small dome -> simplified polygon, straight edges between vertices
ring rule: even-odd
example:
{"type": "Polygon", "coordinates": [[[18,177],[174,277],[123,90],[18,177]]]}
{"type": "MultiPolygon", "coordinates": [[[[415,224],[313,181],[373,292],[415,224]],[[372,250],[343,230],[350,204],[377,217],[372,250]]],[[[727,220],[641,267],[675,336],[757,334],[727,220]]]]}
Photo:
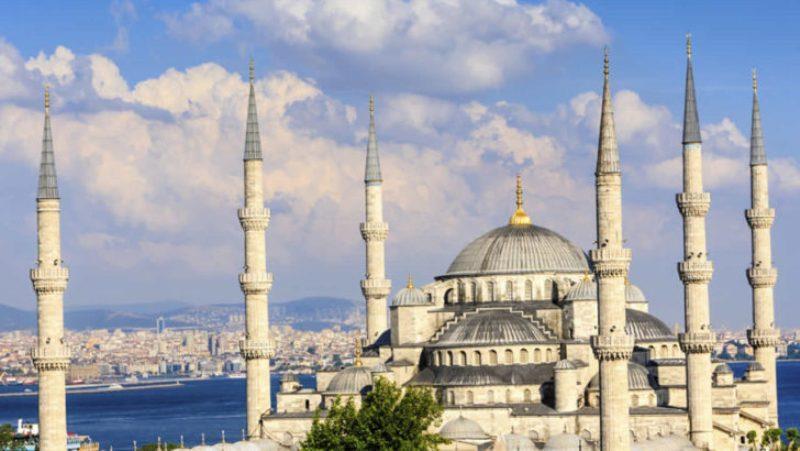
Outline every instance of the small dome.
{"type": "Polygon", "coordinates": [[[565,359],[558,361],[554,366],[554,370],[572,370],[576,369],[576,367],[573,363],[566,359],[565,359]]]}
{"type": "Polygon", "coordinates": [[[283,373],[280,379],[281,384],[282,383],[297,382],[298,380],[297,375],[293,373],[285,372],[287,373],[283,373]]]}
{"type": "Polygon", "coordinates": [[[675,336],[666,324],[662,321],[654,316],[647,313],[631,309],[626,309],[626,321],[625,330],[627,334],[634,336],[637,342],[658,341],[676,341],[675,336]]]}
{"type": "Polygon", "coordinates": [[[626,288],[625,295],[627,303],[646,303],[647,300],[643,292],[639,287],[635,285],[630,283],[626,283],[626,288]]]}
{"type": "Polygon", "coordinates": [[[714,371],[714,374],[731,374],[733,373],[731,369],[727,364],[723,363],[717,366],[714,371]]]}
{"type": "MultiPolygon", "coordinates": [[[[636,363],[628,361],[628,386],[629,390],[633,390],[648,389],[652,388],[650,384],[650,374],[646,368],[636,363]]],[[[599,389],[599,372],[590,381],[588,385],[588,389],[599,389]]]]}
{"type": "Polygon", "coordinates": [[[586,276],[568,291],[564,300],[567,301],[574,301],[597,300],[597,287],[594,281],[590,277],[586,276]]]}
{"type": "Polygon", "coordinates": [[[561,433],[550,437],[550,438],[546,443],[543,449],[547,451],[572,451],[580,449],[588,449],[588,443],[583,439],[577,435],[566,433],[561,433]]]}
{"type": "Polygon", "coordinates": [[[251,441],[242,440],[233,444],[233,447],[238,451],[261,451],[258,445],[251,441]]]}
{"type": "Polygon", "coordinates": [[[257,446],[259,451],[279,451],[285,449],[285,448],[281,446],[272,440],[266,438],[263,438],[251,441],[251,442],[257,446]]]}
{"type": "Polygon", "coordinates": [[[585,273],[589,271],[589,265],[585,253],[578,247],[557,233],[545,228],[529,224],[515,224],[496,228],[474,240],[461,251],[451,264],[443,278],[470,276],[502,275],[540,273],[585,273]]]}
{"type": "Polygon", "coordinates": [[[487,440],[489,437],[477,422],[466,418],[460,415],[459,417],[449,421],[441,427],[440,434],[443,438],[451,440],[487,440]]]}
{"type": "Polygon", "coordinates": [[[556,339],[552,334],[521,313],[507,309],[478,309],[473,312],[468,312],[455,323],[445,327],[439,336],[434,338],[434,346],[441,347],[471,345],[497,345],[548,342],[556,339]]]}
{"type": "Polygon", "coordinates": [[[761,363],[756,361],[752,361],[749,365],[748,364],[747,371],[765,371],[765,369],[761,363]]]}
{"type": "Polygon", "coordinates": [[[199,445],[192,448],[190,449],[193,451],[214,451],[214,448],[210,446],[206,445],[199,445]]]}
{"type": "Polygon", "coordinates": [[[423,291],[415,287],[410,276],[409,277],[407,285],[396,294],[392,302],[392,306],[408,306],[431,305],[423,291]]]}
{"type": "Polygon", "coordinates": [[[347,394],[351,395],[360,394],[364,394],[372,385],[372,376],[370,370],[362,366],[350,366],[337,373],[331,380],[325,392],[327,394],[347,394]]]}
{"type": "Polygon", "coordinates": [[[384,362],[378,362],[378,363],[372,366],[370,370],[373,373],[386,373],[391,372],[388,368],[384,362]]]}
{"type": "Polygon", "coordinates": [[[531,439],[523,435],[511,433],[512,434],[503,434],[497,440],[505,446],[501,449],[508,451],[537,451],[538,449],[531,439]]]}

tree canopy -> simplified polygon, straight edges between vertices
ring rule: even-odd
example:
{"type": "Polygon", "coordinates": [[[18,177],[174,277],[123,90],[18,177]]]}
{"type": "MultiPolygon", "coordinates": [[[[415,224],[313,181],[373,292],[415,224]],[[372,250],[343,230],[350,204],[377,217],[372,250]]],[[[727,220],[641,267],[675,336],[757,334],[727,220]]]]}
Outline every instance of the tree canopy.
{"type": "Polygon", "coordinates": [[[388,450],[415,451],[435,450],[440,445],[448,441],[435,433],[427,432],[430,426],[440,424],[443,407],[438,403],[431,389],[416,387],[410,387],[403,390],[393,383],[383,378],[378,378],[375,383],[371,392],[366,395],[359,410],[351,398],[345,404],[338,398],[330,408],[326,418],[322,419],[318,408],[311,429],[306,439],[301,445],[302,449],[310,451],[325,450],[388,450]]]}

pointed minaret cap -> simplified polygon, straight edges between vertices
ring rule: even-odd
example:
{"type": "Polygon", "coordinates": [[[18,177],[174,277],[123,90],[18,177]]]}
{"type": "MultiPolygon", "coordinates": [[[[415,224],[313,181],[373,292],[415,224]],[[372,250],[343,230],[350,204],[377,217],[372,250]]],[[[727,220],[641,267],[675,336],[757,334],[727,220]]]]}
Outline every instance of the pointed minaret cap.
{"type": "Polygon", "coordinates": [[[374,101],[374,96],[370,95],[369,100],[369,107],[370,121],[369,125],[366,164],[365,171],[365,183],[369,184],[376,183],[381,183],[382,179],[380,167],[379,155],[375,125],[375,119],[374,114],[375,110],[374,101]]]}
{"type": "Polygon", "coordinates": [[[605,174],[612,174],[620,172],[620,166],[619,155],[615,131],[612,100],[609,79],[609,58],[608,49],[604,48],[604,81],[601,111],[600,127],[597,162],[596,169],[596,175],[605,174]]]}
{"type": "Polygon", "coordinates": [[[50,100],[49,87],[45,85],[44,98],[44,105],[45,113],[40,168],[38,183],[37,199],[41,200],[48,199],[59,199],[53,144],[52,134],[50,122],[50,100]]]}
{"type": "Polygon", "coordinates": [[[516,210],[509,220],[509,225],[531,225],[531,220],[523,208],[523,194],[521,174],[516,176],[516,210]]]}
{"type": "Polygon", "coordinates": [[[358,367],[362,367],[362,362],[361,358],[363,353],[361,339],[358,335],[355,339],[354,350],[354,366],[358,367]]]}
{"type": "Polygon", "coordinates": [[[752,166],[759,165],[766,165],[767,163],[763,139],[763,134],[761,125],[760,110],[757,89],[758,89],[757,80],[757,74],[754,68],[752,72],[753,88],[752,121],[751,130],[750,163],[752,166]]]}
{"type": "Polygon", "coordinates": [[[251,57],[249,67],[249,93],[246,132],[246,138],[244,154],[244,160],[262,160],[261,144],[258,121],[256,103],[254,84],[254,62],[251,57]]]}
{"type": "Polygon", "coordinates": [[[686,39],[687,66],[685,88],[685,102],[684,113],[683,136],[682,144],[698,143],[702,142],[701,137],[693,76],[691,34],[687,34],[686,39]]]}

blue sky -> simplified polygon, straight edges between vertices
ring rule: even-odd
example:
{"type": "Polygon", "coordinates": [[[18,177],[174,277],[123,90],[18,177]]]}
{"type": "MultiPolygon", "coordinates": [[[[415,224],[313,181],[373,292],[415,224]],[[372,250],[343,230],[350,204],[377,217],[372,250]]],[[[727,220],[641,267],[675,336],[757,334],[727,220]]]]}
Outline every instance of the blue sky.
{"type": "Polygon", "coordinates": [[[266,159],[265,185],[274,217],[269,232],[269,265],[276,281],[272,296],[277,301],[310,295],[336,295],[358,299],[363,253],[357,227],[361,219],[363,152],[368,92],[376,95],[390,237],[387,253],[390,276],[398,287],[409,271],[421,282],[445,271],[451,259],[470,239],[505,222],[513,207],[513,174],[523,172],[531,217],[588,249],[593,239],[592,165],[596,142],[603,45],[610,46],[618,132],[625,171],[625,232],[634,255],[631,277],[651,300],[651,310],[671,323],[682,319],[682,290],[674,267],[680,256],[680,218],[673,203],[678,184],[686,32],[694,35],[696,80],[706,153],[706,181],[714,199],[709,219],[709,252],[717,267],[711,289],[714,324],[740,328],[750,322],[750,297],[743,270],[749,265],[749,234],[741,212],[749,203],[746,159],[750,116],[750,69],[757,66],[767,151],[772,163],[772,200],[779,213],[774,229],[775,263],[781,272],[776,292],[779,327],[797,327],[791,294],[798,290],[794,232],[799,224],[800,171],[794,146],[799,136],[794,123],[800,92],[794,86],[800,48],[797,29],[800,7],[796,2],[552,2],[472,1],[451,9],[428,1],[326,2],[218,1],[201,2],[5,2],[0,9],[0,200],[7,212],[0,220],[0,282],[6,288],[0,302],[25,308],[35,306],[26,273],[35,258],[34,186],[41,134],[41,85],[52,83],[55,99],[53,127],[64,209],[64,253],[73,274],[66,302],[78,304],[174,299],[206,303],[241,299],[235,277],[241,265],[241,234],[234,213],[240,202],[240,168],[246,100],[244,76],[250,55],[257,59],[259,106],[266,159]]]}

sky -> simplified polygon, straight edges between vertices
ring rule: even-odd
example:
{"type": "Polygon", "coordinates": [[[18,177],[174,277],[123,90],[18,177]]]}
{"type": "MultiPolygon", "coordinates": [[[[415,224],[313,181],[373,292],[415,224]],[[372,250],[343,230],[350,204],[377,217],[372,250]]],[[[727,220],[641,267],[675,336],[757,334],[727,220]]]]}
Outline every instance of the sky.
{"type": "Polygon", "coordinates": [[[778,212],[773,230],[774,260],[780,275],[776,290],[777,326],[799,327],[793,296],[799,290],[796,230],[800,227],[800,164],[794,145],[800,137],[796,122],[800,91],[794,87],[800,54],[800,2],[599,2],[487,0],[393,0],[355,1],[213,0],[197,2],[113,1],[107,2],[4,2],[0,8],[0,227],[0,303],[33,310],[36,301],[26,273],[35,261],[35,198],[42,125],[42,86],[52,85],[52,123],[62,203],[63,255],[71,274],[66,305],[113,304],[175,300],[198,304],[239,301],[241,295],[236,277],[242,266],[242,234],[235,212],[242,202],[242,166],[249,57],[255,58],[267,205],[272,211],[268,239],[268,266],[275,279],[271,299],[278,302],[316,294],[359,299],[364,249],[357,227],[363,216],[363,177],[369,94],[374,94],[384,183],[388,275],[399,288],[409,272],[420,285],[443,273],[461,248],[478,236],[506,222],[514,207],[514,174],[523,175],[527,209],[534,223],[551,228],[587,250],[594,240],[594,169],[599,118],[603,47],[609,46],[617,132],[623,165],[624,233],[633,254],[631,281],[643,289],[654,313],[670,324],[682,321],[683,295],[675,264],[682,258],[682,225],[673,197],[680,189],[685,33],[693,33],[695,77],[704,145],[706,189],[713,195],[708,221],[709,254],[716,267],[710,290],[713,327],[742,328],[751,321],[750,292],[744,273],[750,262],[750,235],[742,212],[749,206],[748,152],[751,103],[751,68],[758,68],[761,111],[770,170],[771,201],[778,212]]]}

